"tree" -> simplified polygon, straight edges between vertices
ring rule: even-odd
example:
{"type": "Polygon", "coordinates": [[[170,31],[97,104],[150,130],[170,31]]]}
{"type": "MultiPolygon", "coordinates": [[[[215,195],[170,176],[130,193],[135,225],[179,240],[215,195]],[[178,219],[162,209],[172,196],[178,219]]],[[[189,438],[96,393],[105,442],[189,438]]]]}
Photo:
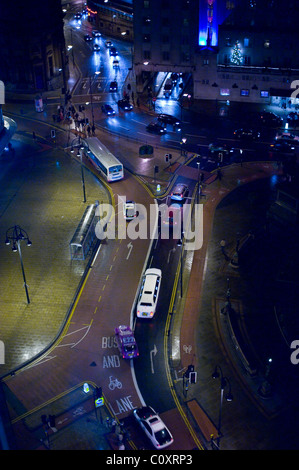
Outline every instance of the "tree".
{"type": "Polygon", "coordinates": [[[240,46],[240,44],[237,40],[233,49],[231,59],[231,63],[235,65],[241,65],[243,59],[240,46]]]}

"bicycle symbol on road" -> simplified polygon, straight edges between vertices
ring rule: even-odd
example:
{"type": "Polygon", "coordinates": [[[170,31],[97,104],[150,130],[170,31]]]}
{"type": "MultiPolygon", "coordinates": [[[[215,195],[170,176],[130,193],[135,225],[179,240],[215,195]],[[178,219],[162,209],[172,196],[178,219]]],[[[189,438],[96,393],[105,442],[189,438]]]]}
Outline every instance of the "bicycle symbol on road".
{"type": "Polygon", "coordinates": [[[113,376],[110,376],[109,379],[110,381],[108,386],[110,390],[114,390],[116,388],[120,389],[122,388],[122,384],[117,378],[113,378],[113,376]]]}
{"type": "Polygon", "coordinates": [[[192,345],[183,345],[183,351],[188,354],[191,354],[192,349],[192,345]]]}

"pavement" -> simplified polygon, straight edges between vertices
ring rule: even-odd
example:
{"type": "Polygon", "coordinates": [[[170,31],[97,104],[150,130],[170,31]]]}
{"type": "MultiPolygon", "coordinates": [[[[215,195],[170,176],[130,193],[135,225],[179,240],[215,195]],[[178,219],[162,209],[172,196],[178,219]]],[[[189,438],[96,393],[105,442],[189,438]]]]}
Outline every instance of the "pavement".
{"type": "MultiPolygon", "coordinates": [[[[25,421],[28,429],[39,429],[41,448],[64,449],[117,449],[116,435],[106,422],[110,415],[109,408],[102,407],[99,416],[86,400],[82,409],[82,388],[67,391],[68,408],[72,410],[73,423],[57,433],[52,428],[43,429],[38,426],[41,414],[54,414],[65,407],[62,395],[44,407],[34,406],[24,409],[22,399],[25,389],[11,395],[10,386],[15,377],[14,373],[22,364],[46,349],[60,333],[87,266],[79,266],[71,274],[69,262],[57,259],[57,252],[52,252],[53,238],[59,244],[69,240],[82,211],[82,196],[80,191],[74,192],[74,182],[79,173],[78,163],[71,162],[71,174],[69,168],[69,155],[61,156],[61,149],[68,138],[67,126],[52,123],[52,105],[48,104],[44,113],[36,114],[32,104],[22,103],[22,107],[7,103],[3,111],[15,120],[19,127],[12,141],[17,153],[16,157],[19,164],[18,141],[27,144],[24,163],[16,167],[22,174],[16,174],[16,168],[5,154],[2,158],[2,169],[10,172],[10,178],[6,178],[1,200],[2,231],[17,222],[27,227],[41,247],[39,254],[42,263],[35,263],[31,255],[26,254],[32,277],[29,281],[38,308],[24,304],[24,290],[18,288],[13,277],[16,268],[6,247],[1,247],[1,279],[3,288],[1,296],[2,333],[9,362],[0,368],[7,400],[17,415],[27,414],[25,421]],[[32,157],[32,146],[38,148],[43,156],[42,168],[32,157]],[[32,142],[31,131],[35,123],[39,125],[38,142],[32,142]],[[68,184],[68,198],[62,190],[67,175],[72,178],[72,184],[68,184]],[[53,160],[47,159],[47,151],[57,153],[57,165],[53,167],[53,160]],[[45,179],[36,183],[34,175],[44,170],[45,179]],[[50,128],[56,128],[57,140],[53,143],[50,137],[50,128]],[[60,232],[46,228],[59,221],[60,232]],[[59,174],[58,180],[50,196],[47,191],[59,174]],[[32,185],[36,185],[35,190],[39,197],[32,199],[32,185]],[[49,209],[45,211],[47,198],[49,198],[49,209]]],[[[287,407],[275,394],[270,397],[262,397],[257,393],[265,378],[262,374],[252,379],[244,369],[235,347],[231,347],[227,319],[220,314],[227,300],[227,278],[240,281],[239,273],[222,255],[218,244],[223,237],[228,240],[228,248],[234,255],[234,223],[221,220],[225,233],[220,233],[217,209],[224,198],[237,188],[278,174],[279,170],[273,164],[263,162],[231,166],[223,169],[223,180],[213,180],[203,188],[203,247],[199,250],[184,255],[184,291],[182,299],[177,293],[170,329],[170,370],[179,404],[192,424],[204,447],[239,450],[297,448],[293,424],[296,416],[293,407],[287,407]],[[207,420],[217,427],[221,409],[222,427],[221,441],[215,444],[211,439],[205,440],[201,426],[195,419],[187,405],[192,399],[196,401],[204,412],[207,420]],[[231,384],[235,400],[220,407],[220,382],[210,378],[217,364],[231,384]],[[191,363],[197,373],[197,382],[186,387],[184,374],[191,363]]],[[[124,161],[127,169],[140,175],[140,181],[154,197],[166,194],[175,178],[187,171],[179,151],[174,154],[172,169],[164,161],[165,148],[155,146],[153,158],[145,161],[138,156],[139,143],[126,139],[119,147],[119,139],[111,140],[110,136],[97,129],[96,134],[124,161]],[[153,168],[159,165],[159,173],[154,175],[153,168]]],[[[106,200],[106,193],[97,183],[91,174],[87,173],[88,201],[92,203],[97,199],[106,200]]],[[[241,297],[233,290],[232,306],[242,312],[246,298],[239,284],[241,297]]],[[[244,226],[244,235],[250,227],[246,226],[246,213],[238,215],[244,226]]],[[[22,436],[25,448],[32,448],[32,441],[22,436]]],[[[188,169],[188,177],[197,180],[197,171],[192,175],[188,169]]],[[[134,445],[129,438],[127,446],[134,449],[134,445]]]]}

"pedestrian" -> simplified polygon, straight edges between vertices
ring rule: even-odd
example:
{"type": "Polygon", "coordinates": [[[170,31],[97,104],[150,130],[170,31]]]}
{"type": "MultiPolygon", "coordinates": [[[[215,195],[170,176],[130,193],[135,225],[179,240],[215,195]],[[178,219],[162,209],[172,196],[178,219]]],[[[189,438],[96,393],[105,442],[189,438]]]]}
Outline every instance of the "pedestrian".
{"type": "Polygon", "coordinates": [[[88,124],[87,130],[89,138],[91,134],[91,129],[89,125],[88,124]]]}
{"type": "Polygon", "coordinates": [[[56,122],[56,116],[54,113],[52,116],[53,122],[56,122]]]}
{"type": "Polygon", "coordinates": [[[34,131],[32,133],[33,140],[35,141],[36,139],[36,135],[34,131]]]}
{"type": "Polygon", "coordinates": [[[200,176],[200,182],[203,183],[204,179],[204,173],[202,172],[200,176]]]}
{"type": "Polygon", "coordinates": [[[221,170],[220,167],[217,171],[217,177],[220,182],[221,180],[223,175],[221,170]]]}
{"type": "Polygon", "coordinates": [[[93,123],[92,128],[92,134],[94,137],[95,133],[95,126],[93,123]]]}

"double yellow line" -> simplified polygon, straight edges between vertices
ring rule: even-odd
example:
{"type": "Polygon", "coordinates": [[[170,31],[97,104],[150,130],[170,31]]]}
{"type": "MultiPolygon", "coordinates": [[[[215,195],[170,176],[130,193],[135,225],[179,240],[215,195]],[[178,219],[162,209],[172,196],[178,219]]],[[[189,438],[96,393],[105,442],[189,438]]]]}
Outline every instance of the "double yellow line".
{"type": "Polygon", "coordinates": [[[171,393],[178,410],[184,421],[195,443],[199,450],[205,450],[197,436],[184,411],[180,403],[174,387],[173,381],[171,375],[169,364],[168,355],[168,333],[170,329],[170,325],[172,314],[177,288],[180,270],[181,268],[181,263],[180,261],[176,274],[173,289],[171,297],[169,309],[166,321],[164,336],[164,352],[165,368],[168,382],[171,393]]]}

